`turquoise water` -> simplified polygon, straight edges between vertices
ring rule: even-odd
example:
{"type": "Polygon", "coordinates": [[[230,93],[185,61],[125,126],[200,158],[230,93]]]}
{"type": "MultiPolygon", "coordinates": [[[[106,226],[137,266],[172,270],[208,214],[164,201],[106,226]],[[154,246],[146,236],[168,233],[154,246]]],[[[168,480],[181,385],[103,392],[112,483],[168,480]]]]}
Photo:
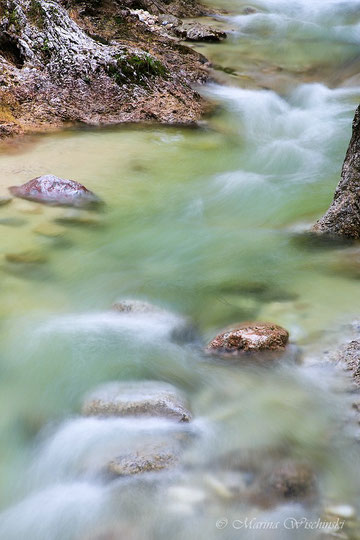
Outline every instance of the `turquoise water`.
{"type": "MultiPolygon", "coordinates": [[[[242,16],[243,3],[225,5],[232,13],[218,20],[232,30],[227,42],[197,48],[213,61],[218,81],[200,90],[217,105],[215,113],[200,128],[142,127],[72,130],[32,138],[4,148],[0,156],[0,190],[42,174],[51,173],[83,183],[106,201],[104,212],[81,214],[82,224],[69,223],[68,211],[19,200],[0,208],[2,292],[0,336],[1,364],[1,497],[0,538],[38,540],[99,539],[104,530],[109,538],[169,538],[186,538],[239,537],[234,529],[217,530],[215,522],[225,516],[229,521],[251,515],[264,516],[264,510],[242,497],[225,498],[213,487],[224,480],[214,465],[229,451],[259,453],[259,460],[276,448],[286,449],[287,456],[309,460],[319,476],[320,496],[310,507],[278,505],[265,516],[321,515],[327,503],[358,505],[358,459],[353,440],[355,425],[348,421],[351,400],[342,374],[324,362],[323,349],[339,339],[337,330],[359,316],[358,246],[316,247],[301,236],[327,208],[336,185],[351,132],[351,120],[360,97],[356,75],[360,30],[359,1],[289,2],[254,2],[257,13],[242,16]],[[182,471],[162,477],[155,485],[147,481],[105,484],[85,466],[122,442],[131,441],[133,426],[125,421],[100,422],[78,417],[83,394],[104,380],[159,379],[174,383],[187,394],[195,418],[193,426],[196,442],[186,451],[182,471]],[[300,366],[287,361],[270,369],[211,364],[202,355],[201,346],[229,323],[253,319],[275,321],[289,329],[292,341],[302,347],[304,360],[300,366]],[[152,317],[121,318],[109,310],[116,298],[142,298],[190,319],[198,329],[199,339],[195,344],[176,344],[170,338],[171,323],[152,317]],[[40,262],[9,264],[7,254],[27,253],[40,262]]],[[[278,530],[265,538],[293,538],[295,533],[278,530]]],[[[152,434],[165,428],[156,424],[143,427],[152,434]]]]}

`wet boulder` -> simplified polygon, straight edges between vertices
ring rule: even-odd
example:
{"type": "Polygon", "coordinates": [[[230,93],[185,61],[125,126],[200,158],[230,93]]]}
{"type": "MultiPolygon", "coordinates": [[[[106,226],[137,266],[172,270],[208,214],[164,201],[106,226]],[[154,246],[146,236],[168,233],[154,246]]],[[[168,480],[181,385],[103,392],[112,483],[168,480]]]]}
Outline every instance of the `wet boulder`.
{"type": "Polygon", "coordinates": [[[214,42],[221,41],[227,37],[225,32],[208,26],[193,22],[186,22],[175,28],[175,32],[178,36],[187,41],[214,42]]]}
{"type": "Polygon", "coordinates": [[[107,471],[113,476],[129,476],[146,473],[163,471],[175,466],[178,462],[178,459],[174,450],[170,447],[164,446],[152,446],[139,450],[135,453],[131,453],[119,456],[110,462],[107,467],[107,471]]]}
{"type": "Polygon", "coordinates": [[[100,198],[81,184],[72,180],[62,179],[50,174],[35,178],[20,186],[13,186],[9,188],[10,193],[17,197],[51,205],[61,206],[90,207],[98,205],[102,202],[100,198]]]}
{"type": "Polygon", "coordinates": [[[350,372],[356,385],[360,386],[360,340],[353,340],[348,343],[340,347],[338,351],[336,351],[333,357],[334,360],[341,365],[348,371],[350,372]]]}
{"type": "Polygon", "coordinates": [[[267,323],[254,323],[244,323],[236,325],[226,330],[215,337],[207,346],[206,351],[210,353],[236,356],[245,353],[256,353],[266,351],[279,352],[283,352],[288,344],[289,334],[284,328],[275,324],[267,323]]]}
{"type": "Polygon", "coordinates": [[[82,409],[83,415],[116,416],[157,417],[170,419],[179,422],[189,422],[191,419],[191,414],[187,408],[184,398],[175,387],[167,383],[152,381],[130,381],[128,382],[113,382],[102,385],[96,389],[85,398],[82,409]]]}

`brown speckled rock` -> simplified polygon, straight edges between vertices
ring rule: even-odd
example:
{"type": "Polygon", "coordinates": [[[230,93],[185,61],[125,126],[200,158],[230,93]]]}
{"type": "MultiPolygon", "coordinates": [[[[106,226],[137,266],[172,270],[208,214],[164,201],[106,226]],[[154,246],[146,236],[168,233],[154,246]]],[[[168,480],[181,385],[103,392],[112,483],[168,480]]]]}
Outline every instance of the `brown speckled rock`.
{"type": "Polygon", "coordinates": [[[237,355],[248,352],[271,351],[284,351],[289,339],[289,333],[283,328],[277,325],[269,323],[244,323],[231,327],[214,338],[206,348],[206,352],[230,355],[237,355]]]}
{"type": "Polygon", "coordinates": [[[10,193],[17,197],[51,205],[65,206],[86,207],[100,204],[101,200],[94,193],[90,191],[81,184],[75,181],[62,179],[50,174],[35,178],[20,186],[13,186],[9,188],[10,193]]]}
{"type": "Polygon", "coordinates": [[[130,381],[128,382],[113,382],[102,385],[85,398],[82,409],[83,414],[88,415],[111,416],[118,416],[122,417],[129,416],[161,417],[174,420],[180,422],[189,422],[191,419],[191,413],[187,410],[185,402],[183,398],[176,388],[169,384],[155,381],[130,381]]]}

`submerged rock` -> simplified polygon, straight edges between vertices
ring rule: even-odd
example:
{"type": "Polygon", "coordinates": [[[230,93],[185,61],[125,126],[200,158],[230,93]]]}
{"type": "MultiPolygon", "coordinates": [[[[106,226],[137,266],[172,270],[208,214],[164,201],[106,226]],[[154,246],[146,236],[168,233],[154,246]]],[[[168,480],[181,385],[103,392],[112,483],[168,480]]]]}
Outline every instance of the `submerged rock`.
{"type": "Polygon", "coordinates": [[[284,351],[289,339],[289,333],[283,328],[277,325],[269,323],[242,323],[226,330],[214,338],[208,345],[206,351],[212,353],[216,353],[230,355],[238,355],[243,353],[247,353],[263,351],[284,351]]]}
{"type": "Polygon", "coordinates": [[[340,181],[336,189],[333,201],[330,207],[324,216],[316,222],[313,228],[313,232],[350,238],[360,239],[360,176],[359,172],[360,168],[360,105],[356,111],[353,123],[352,137],[348,148],[343,167],[340,181]]]}
{"type": "Polygon", "coordinates": [[[161,417],[171,419],[180,422],[189,422],[191,419],[191,414],[186,407],[185,401],[177,389],[173,386],[166,383],[153,381],[115,382],[105,384],[99,387],[85,399],[82,409],[83,414],[88,415],[115,416],[134,416],[161,417]]]}
{"type": "Polygon", "coordinates": [[[4,206],[7,205],[13,200],[12,197],[0,196],[0,206],[4,206]]]}
{"type": "Polygon", "coordinates": [[[47,257],[41,252],[33,250],[21,252],[15,253],[9,253],[5,255],[6,261],[11,263],[18,264],[43,264],[47,262],[47,257]]]}
{"type": "Polygon", "coordinates": [[[9,218],[4,218],[0,219],[0,225],[14,227],[20,227],[26,225],[27,221],[23,219],[19,218],[11,217],[7,217],[9,218]]]}
{"type": "Polygon", "coordinates": [[[314,494],[316,487],[316,482],[314,474],[310,466],[292,461],[287,461],[274,467],[271,472],[263,476],[260,482],[263,494],[280,499],[302,499],[310,496],[314,494]]]}
{"type": "Polygon", "coordinates": [[[67,225],[91,227],[98,227],[102,225],[102,223],[98,216],[86,211],[72,208],[66,211],[62,215],[55,219],[55,222],[63,225],[67,225]]]}
{"type": "Polygon", "coordinates": [[[66,233],[66,229],[64,229],[64,228],[51,223],[42,223],[33,229],[33,230],[36,234],[50,238],[57,238],[62,236],[66,233]]]}
{"type": "Polygon", "coordinates": [[[158,447],[148,447],[138,451],[134,454],[123,455],[116,458],[109,463],[107,469],[111,475],[122,476],[127,476],[140,474],[150,472],[156,472],[169,469],[177,464],[178,460],[173,450],[164,446],[160,446],[158,447]]]}
{"type": "Polygon", "coordinates": [[[10,193],[17,197],[51,205],[65,206],[86,207],[98,205],[102,202],[100,198],[81,184],[75,181],[63,179],[57,177],[49,174],[35,178],[20,186],[13,186],[9,188],[10,193]]]}

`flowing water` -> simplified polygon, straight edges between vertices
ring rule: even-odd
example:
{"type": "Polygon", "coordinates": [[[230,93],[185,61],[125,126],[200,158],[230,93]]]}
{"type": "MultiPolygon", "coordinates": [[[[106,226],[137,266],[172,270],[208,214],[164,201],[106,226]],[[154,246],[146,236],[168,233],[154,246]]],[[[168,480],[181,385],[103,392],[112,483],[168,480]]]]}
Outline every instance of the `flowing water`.
{"type": "Polygon", "coordinates": [[[82,214],[82,223],[73,223],[74,215],[61,208],[49,208],[19,200],[0,208],[1,248],[0,366],[1,484],[0,538],[6,540],[114,540],[214,538],[320,538],[320,529],[280,527],[263,531],[233,525],[255,517],[260,522],[283,524],[289,518],[316,520],[328,504],[351,505],[360,512],[358,432],[351,416],[350,387],[342,372],[325,360],[324,351],[345,335],[348,324],[360,315],[359,248],[313,244],[301,234],[326,210],[336,185],[351,132],[351,121],[360,97],[360,0],[261,0],[251,3],[223,1],[228,14],[215,21],[231,31],[224,43],[196,46],[213,61],[217,82],[201,90],[216,106],[215,113],[198,129],[158,126],[71,130],[4,145],[0,155],[0,190],[47,172],[78,180],[107,202],[104,212],[82,214]],[[187,394],[195,420],[188,425],[161,421],[85,418],[79,415],[84,394],[103,381],[152,379],[170,382],[187,394]],[[286,358],[268,369],[208,361],[200,347],[223,327],[238,320],[268,320],[285,326],[303,353],[303,363],[297,364],[286,358]],[[319,493],[312,502],[260,504],[246,495],[249,479],[243,465],[231,473],[219,465],[226,455],[250,455],[255,462],[265,463],[276,452],[311,464],[318,477],[319,493]],[[165,435],[188,439],[180,467],[168,473],[108,482],[99,472],[103,463],[119,451],[165,435]],[[201,336],[193,343],[178,343],[172,339],[176,315],[127,316],[110,312],[116,298],[142,298],[190,319],[201,336]],[[5,255],[25,253],[33,263],[10,263],[5,255]]]}

